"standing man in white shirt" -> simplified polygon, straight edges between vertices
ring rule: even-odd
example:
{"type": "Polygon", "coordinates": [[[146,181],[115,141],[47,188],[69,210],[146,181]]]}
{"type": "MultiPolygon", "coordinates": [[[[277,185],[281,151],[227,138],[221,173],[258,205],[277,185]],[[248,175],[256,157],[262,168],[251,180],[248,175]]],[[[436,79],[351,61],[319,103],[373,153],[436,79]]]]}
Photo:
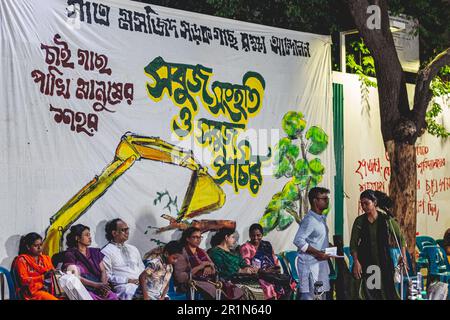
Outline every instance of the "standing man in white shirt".
{"type": "Polygon", "coordinates": [[[105,256],[103,260],[108,277],[109,282],[113,284],[114,290],[122,300],[131,300],[139,284],[139,276],[145,269],[140,253],[136,247],[125,243],[129,237],[129,226],[122,220],[117,218],[108,222],[105,227],[105,234],[106,238],[109,242],[101,251],[105,256]]]}
{"type": "Polygon", "coordinates": [[[297,266],[299,277],[299,286],[300,300],[313,300],[315,295],[315,291],[322,293],[321,298],[325,298],[327,293],[330,289],[329,276],[330,272],[328,262],[330,256],[324,253],[325,249],[329,246],[328,233],[328,228],[326,222],[326,217],[322,212],[329,207],[329,189],[318,187],[314,187],[308,192],[308,197],[311,208],[299,224],[299,228],[293,241],[298,249],[298,255],[297,266]],[[321,282],[322,286],[315,290],[315,285],[321,282]]]}

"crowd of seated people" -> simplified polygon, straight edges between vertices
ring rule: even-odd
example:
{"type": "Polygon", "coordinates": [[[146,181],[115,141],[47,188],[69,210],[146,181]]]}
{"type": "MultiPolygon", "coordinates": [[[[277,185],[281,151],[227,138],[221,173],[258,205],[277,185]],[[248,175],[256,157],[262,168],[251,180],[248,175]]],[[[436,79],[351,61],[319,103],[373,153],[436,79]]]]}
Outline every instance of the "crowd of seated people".
{"type": "MultiPolygon", "coordinates": [[[[61,255],[61,272],[75,274],[93,300],[168,300],[169,281],[173,278],[176,289],[189,295],[192,287],[204,299],[216,299],[235,300],[249,298],[245,293],[246,286],[257,286],[262,289],[265,299],[288,299],[292,291],[290,275],[280,273],[279,265],[270,243],[262,240],[263,229],[259,224],[252,225],[250,229],[250,241],[243,245],[235,252],[236,239],[234,230],[224,229],[217,231],[211,239],[211,247],[208,252],[200,246],[203,237],[199,229],[192,227],[185,229],[179,241],[171,241],[164,246],[151,250],[142,258],[137,248],[127,243],[130,229],[124,220],[117,218],[108,222],[105,227],[105,234],[108,244],[102,249],[91,247],[92,239],[89,227],[81,224],[72,226],[66,238],[67,249],[61,255]]],[[[43,238],[36,233],[30,233],[21,238],[19,254],[13,261],[12,270],[17,282],[17,294],[20,298],[30,300],[58,300],[47,284],[50,273],[55,274],[55,268],[50,257],[42,253],[43,238]]]]}

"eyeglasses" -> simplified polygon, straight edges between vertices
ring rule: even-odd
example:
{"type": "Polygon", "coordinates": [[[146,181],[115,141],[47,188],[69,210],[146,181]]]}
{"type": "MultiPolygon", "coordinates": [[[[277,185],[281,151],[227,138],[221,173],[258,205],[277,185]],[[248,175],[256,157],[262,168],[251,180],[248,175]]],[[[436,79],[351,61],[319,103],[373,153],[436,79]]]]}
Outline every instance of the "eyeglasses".
{"type": "Polygon", "coordinates": [[[120,229],[118,230],[125,233],[128,232],[129,232],[129,228],[122,228],[120,229]]]}
{"type": "Polygon", "coordinates": [[[189,238],[196,239],[201,239],[199,240],[203,239],[203,236],[192,236],[189,238]]]}
{"type": "Polygon", "coordinates": [[[317,197],[314,199],[326,200],[324,201],[328,201],[331,199],[328,197],[317,197]]]}

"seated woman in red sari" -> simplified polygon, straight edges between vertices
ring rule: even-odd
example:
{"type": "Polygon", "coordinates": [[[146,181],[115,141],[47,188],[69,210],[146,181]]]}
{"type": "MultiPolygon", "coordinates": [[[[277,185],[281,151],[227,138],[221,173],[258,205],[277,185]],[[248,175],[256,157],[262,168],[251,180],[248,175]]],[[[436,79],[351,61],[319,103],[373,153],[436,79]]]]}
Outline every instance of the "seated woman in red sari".
{"type": "MultiPolygon", "coordinates": [[[[177,290],[190,293],[188,286],[190,276],[195,282],[196,287],[205,299],[215,299],[217,294],[215,284],[217,280],[216,270],[214,264],[205,251],[199,247],[203,237],[202,237],[200,229],[194,227],[190,227],[183,231],[180,243],[183,247],[182,253],[174,266],[174,277],[177,290]]],[[[240,289],[230,283],[223,282],[222,287],[221,298],[234,300],[242,297],[243,293],[240,289]]]]}
{"type": "Polygon", "coordinates": [[[263,234],[263,227],[259,224],[250,225],[249,234],[250,241],[244,244],[240,248],[240,254],[247,264],[250,265],[259,270],[259,283],[264,292],[265,299],[289,299],[295,284],[288,275],[280,274],[280,267],[279,262],[274,253],[271,243],[267,241],[262,240],[263,234]]]}
{"type": "Polygon", "coordinates": [[[49,256],[42,254],[42,237],[38,234],[33,232],[23,236],[20,240],[19,254],[14,260],[11,268],[14,272],[17,283],[17,287],[16,289],[18,297],[27,300],[58,300],[55,296],[48,292],[44,281],[49,279],[51,272],[55,269],[49,256]]]}
{"type": "Polygon", "coordinates": [[[92,240],[89,227],[79,224],[70,227],[70,232],[67,236],[66,243],[68,248],[63,259],[64,264],[63,268],[66,269],[75,267],[80,278],[81,283],[85,286],[91,296],[95,300],[118,300],[118,296],[112,291],[110,286],[107,281],[106,271],[102,261],[104,256],[98,248],[90,248],[92,240]]]}

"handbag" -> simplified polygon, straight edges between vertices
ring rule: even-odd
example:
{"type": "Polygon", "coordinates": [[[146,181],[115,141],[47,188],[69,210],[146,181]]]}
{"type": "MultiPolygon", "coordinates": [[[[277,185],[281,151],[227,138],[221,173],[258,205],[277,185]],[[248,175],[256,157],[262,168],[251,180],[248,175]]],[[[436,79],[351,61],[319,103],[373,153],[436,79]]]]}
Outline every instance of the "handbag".
{"type": "Polygon", "coordinates": [[[46,275],[46,279],[44,279],[44,289],[48,292],[54,296],[59,299],[63,299],[67,297],[66,296],[64,292],[61,288],[59,284],[58,279],[59,276],[55,270],[49,270],[46,275]]]}
{"type": "Polygon", "coordinates": [[[81,282],[79,278],[73,274],[67,273],[59,277],[59,281],[60,285],[66,294],[69,300],[93,300],[93,299],[85,287],[81,282]]]}
{"type": "Polygon", "coordinates": [[[291,278],[288,274],[284,274],[280,273],[271,272],[269,273],[261,273],[259,274],[259,278],[266,281],[270,283],[279,284],[283,286],[289,286],[290,282],[291,282],[291,278]]]}
{"type": "Polygon", "coordinates": [[[246,284],[244,283],[253,283],[257,282],[258,278],[258,275],[256,274],[243,274],[239,273],[233,275],[230,280],[234,283],[234,282],[246,284]]]}

